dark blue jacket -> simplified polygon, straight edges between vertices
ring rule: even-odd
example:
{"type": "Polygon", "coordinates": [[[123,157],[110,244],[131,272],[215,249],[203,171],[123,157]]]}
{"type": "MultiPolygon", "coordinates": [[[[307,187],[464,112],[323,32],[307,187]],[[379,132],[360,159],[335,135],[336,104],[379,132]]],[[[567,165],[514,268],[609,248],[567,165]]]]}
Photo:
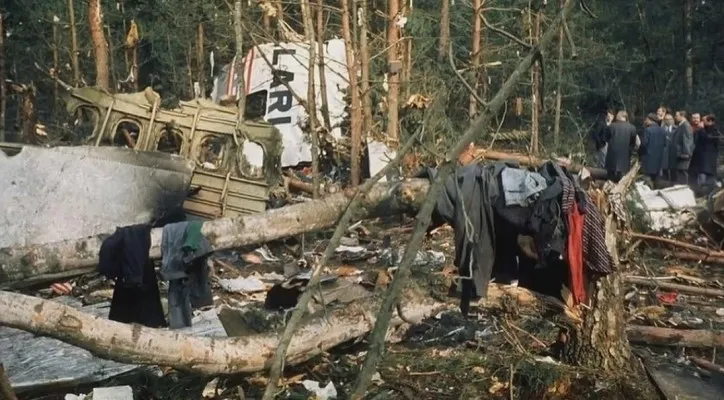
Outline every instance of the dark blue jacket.
{"type": "Polygon", "coordinates": [[[663,163],[667,146],[667,139],[665,130],[661,127],[657,125],[652,125],[645,128],[642,139],[639,153],[642,161],[642,172],[647,175],[659,175],[663,167],[663,163]]]}

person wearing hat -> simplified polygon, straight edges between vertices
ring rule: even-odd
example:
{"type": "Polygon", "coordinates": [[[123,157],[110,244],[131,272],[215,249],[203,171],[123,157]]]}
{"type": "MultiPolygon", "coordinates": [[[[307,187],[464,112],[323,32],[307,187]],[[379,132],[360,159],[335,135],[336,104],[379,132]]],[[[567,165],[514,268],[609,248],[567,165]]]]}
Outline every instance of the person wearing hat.
{"type": "Polygon", "coordinates": [[[641,159],[642,173],[651,179],[651,183],[655,186],[657,185],[661,174],[665,152],[667,145],[667,139],[665,130],[657,123],[657,115],[653,113],[649,113],[644,121],[644,131],[642,136],[641,145],[639,149],[639,154],[641,159]]]}

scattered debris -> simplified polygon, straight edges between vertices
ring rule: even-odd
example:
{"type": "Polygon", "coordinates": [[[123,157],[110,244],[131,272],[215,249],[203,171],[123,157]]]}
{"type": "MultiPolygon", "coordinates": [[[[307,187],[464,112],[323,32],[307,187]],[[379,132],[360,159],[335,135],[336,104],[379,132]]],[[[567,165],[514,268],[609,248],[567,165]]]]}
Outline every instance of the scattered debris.
{"type": "Polygon", "coordinates": [[[631,195],[637,197],[635,203],[643,212],[647,213],[648,221],[648,229],[656,232],[679,233],[691,223],[696,220],[696,215],[691,211],[697,205],[694,192],[686,185],[679,185],[664,189],[657,190],[653,190],[641,181],[634,184],[635,188],[631,195]]]}
{"type": "Polygon", "coordinates": [[[305,380],[301,382],[305,389],[313,393],[316,399],[320,400],[337,399],[337,391],[334,385],[331,381],[324,387],[321,387],[320,383],[315,381],[305,380]]]}
{"type": "Polygon", "coordinates": [[[238,293],[252,293],[261,292],[266,290],[266,285],[260,280],[255,277],[246,277],[248,278],[225,279],[221,279],[217,282],[223,289],[229,292],[238,293]]]}

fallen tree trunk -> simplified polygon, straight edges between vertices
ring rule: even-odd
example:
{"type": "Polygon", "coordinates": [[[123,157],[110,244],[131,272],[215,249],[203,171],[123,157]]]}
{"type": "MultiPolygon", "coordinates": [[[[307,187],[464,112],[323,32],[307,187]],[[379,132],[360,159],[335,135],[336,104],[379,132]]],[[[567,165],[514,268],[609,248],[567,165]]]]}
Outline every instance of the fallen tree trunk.
{"type": "MultiPolygon", "coordinates": [[[[530,155],[511,153],[506,153],[483,149],[476,150],[475,158],[481,160],[512,160],[517,162],[523,166],[528,166],[539,167],[549,160],[540,158],[530,155]]],[[[585,168],[590,172],[591,176],[595,179],[607,179],[607,173],[605,169],[585,166],[579,164],[563,162],[559,161],[559,165],[564,166],[569,170],[573,172],[578,172],[585,168]]]]}
{"type": "Polygon", "coordinates": [[[677,258],[681,260],[689,261],[700,262],[708,264],[715,264],[724,265],[724,257],[720,256],[703,254],[704,253],[694,253],[683,251],[674,251],[660,250],[656,252],[665,256],[669,256],[677,258]]]}
{"type": "Polygon", "coordinates": [[[700,348],[724,348],[724,331],[708,330],[691,330],[632,325],[634,326],[628,326],[626,330],[629,341],[633,343],[642,343],[651,345],[689,347],[700,348]]]}
{"type": "MultiPolygon", "coordinates": [[[[123,324],[94,316],[56,302],[0,290],[0,325],[7,326],[54,338],[87,350],[99,357],[126,363],[168,366],[180,370],[209,375],[258,372],[267,368],[278,344],[277,332],[232,338],[217,338],[192,336],[168,330],[147,328],[136,324],[123,324]]],[[[367,298],[363,301],[351,303],[346,307],[329,312],[326,319],[312,318],[303,324],[292,339],[286,357],[286,364],[296,364],[307,360],[341,343],[364,335],[371,330],[376,318],[374,314],[381,300],[371,301],[367,298]]],[[[409,290],[402,310],[406,318],[418,320],[428,317],[448,307],[448,305],[431,301],[428,297],[409,290]]],[[[393,325],[400,325],[402,321],[397,319],[393,325]]]]}
{"type": "Polygon", "coordinates": [[[672,239],[656,236],[632,232],[631,234],[631,238],[664,243],[674,246],[687,249],[698,253],[702,256],[698,260],[710,257],[717,259],[724,259],[724,251],[718,251],[712,250],[699,246],[672,239]]]}
{"type": "Polygon", "coordinates": [[[666,282],[663,282],[659,280],[646,278],[634,277],[629,276],[625,278],[626,282],[645,286],[677,291],[683,293],[685,293],[708,296],[724,296],[724,290],[717,289],[713,288],[699,287],[666,282]]]}
{"type": "MultiPolygon", "coordinates": [[[[214,250],[235,248],[262,243],[307,232],[333,227],[346,208],[354,192],[343,192],[320,199],[276,209],[260,214],[213,220],[205,223],[202,231],[214,250]]],[[[23,287],[45,281],[91,272],[97,264],[100,246],[107,234],[88,238],[50,243],[43,245],[0,249],[0,289],[23,287]]],[[[386,183],[377,185],[363,197],[361,207],[353,218],[364,219],[397,213],[416,208],[418,201],[423,198],[429,187],[428,180],[412,180],[401,183],[386,183]]],[[[160,248],[162,228],[152,229],[150,254],[151,258],[161,258],[160,248]]]]}

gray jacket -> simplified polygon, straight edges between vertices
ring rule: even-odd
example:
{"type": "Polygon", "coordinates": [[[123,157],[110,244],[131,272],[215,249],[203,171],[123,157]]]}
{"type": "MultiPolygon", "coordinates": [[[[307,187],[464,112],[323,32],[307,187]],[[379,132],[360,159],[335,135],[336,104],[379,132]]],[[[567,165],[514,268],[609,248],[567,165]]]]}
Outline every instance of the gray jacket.
{"type": "Polygon", "coordinates": [[[668,147],[668,168],[673,169],[686,170],[689,166],[694,148],[693,130],[689,122],[685,120],[679,124],[671,137],[671,141],[668,147]]]}

